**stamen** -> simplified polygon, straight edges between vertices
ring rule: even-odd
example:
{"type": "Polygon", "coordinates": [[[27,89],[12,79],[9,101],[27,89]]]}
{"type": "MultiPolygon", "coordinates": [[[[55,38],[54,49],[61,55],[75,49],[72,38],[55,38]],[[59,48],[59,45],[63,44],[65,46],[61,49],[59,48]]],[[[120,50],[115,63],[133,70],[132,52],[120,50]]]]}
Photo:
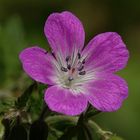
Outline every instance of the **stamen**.
{"type": "Polygon", "coordinates": [[[82,64],[85,64],[85,58],[82,62],[82,64]]]}
{"type": "Polygon", "coordinates": [[[69,69],[71,69],[71,65],[69,63],[67,66],[67,69],[71,70],[69,69]]]}
{"type": "Polygon", "coordinates": [[[63,67],[61,67],[61,70],[65,72],[69,71],[66,69],[68,68],[63,67]]]}
{"type": "Polygon", "coordinates": [[[70,56],[67,56],[66,58],[66,62],[68,62],[70,60],[70,56]]]}
{"type": "Polygon", "coordinates": [[[78,59],[82,58],[81,57],[81,54],[79,52],[78,54],[78,59]]]}
{"type": "Polygon", "coordinates": [[[56,57],[54,53],[53,52],[51,53],[54,58],[56,59],[56,57]]]}
{"type": "Polygon", "coordinates": [[[79,75],[85,75],[87,73],[85,71],[81,71],[80,73],[79,71],[79,75]]]}
{"type": "Polygon", "coordinates": [[[78,68],[78,72],[79,71],[83,70],[84,66],[82,65],[81,64],[78,68]]]}

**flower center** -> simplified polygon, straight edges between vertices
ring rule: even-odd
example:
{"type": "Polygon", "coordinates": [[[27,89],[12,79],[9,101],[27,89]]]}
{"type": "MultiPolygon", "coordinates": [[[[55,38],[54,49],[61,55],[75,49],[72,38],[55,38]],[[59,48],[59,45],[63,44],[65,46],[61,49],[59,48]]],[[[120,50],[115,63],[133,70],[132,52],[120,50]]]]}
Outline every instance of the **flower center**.
{"type": "Polygon", "coordinates": [[[84,69],[85,59],[83,60],[81,59],[81,55],[79,52],[76,56],[76,57],[67,56],[65,59],[66,66],[64,67],[65,66],[61,66],[61,71],[65,73],[65,75],[67,76],[63,77],[64,83],[65,86],[69,88],[69,87],[73,86],[74,82],[74,80],[80,78],[80,76],[85,75],[86,73],[86,71],[84,69]]]}

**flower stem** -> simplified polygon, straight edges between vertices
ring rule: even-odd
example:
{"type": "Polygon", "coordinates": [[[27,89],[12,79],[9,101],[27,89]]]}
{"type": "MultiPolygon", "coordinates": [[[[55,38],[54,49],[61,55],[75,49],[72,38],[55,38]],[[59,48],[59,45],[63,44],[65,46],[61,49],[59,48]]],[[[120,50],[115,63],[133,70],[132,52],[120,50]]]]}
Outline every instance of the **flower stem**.
{"type": "Polygon", "coordinates": [[[43,120],[47,117],[45,116],[48,116],[51,112],[47,105],[44,103],[44,106],[41,113],[39,117],[39,120],[43,120]]]}
{"type": "Polygon", "coordinates": [[[79,118],[77,124],[77,126],[81,124],[85,121],[84,118],[85,120],[84,115],[86,115],[82,113],[79,118]]]}
{"type": "Polygon", "coordinates": [[[89,103],[89,105],[85,113],[83,113],[84,117],[84,120],[88,120],[92,117],[98,115],[100,112],[101,114],[101,111],[94,109],[89,103]]]}
{"type": "Polygon", "coordinates": [[[103,113],[101,111],[97,110],[93,111],[89,111],[86,116],[87,116],[88,119],[99,114],[99,113],[103,113]]]}

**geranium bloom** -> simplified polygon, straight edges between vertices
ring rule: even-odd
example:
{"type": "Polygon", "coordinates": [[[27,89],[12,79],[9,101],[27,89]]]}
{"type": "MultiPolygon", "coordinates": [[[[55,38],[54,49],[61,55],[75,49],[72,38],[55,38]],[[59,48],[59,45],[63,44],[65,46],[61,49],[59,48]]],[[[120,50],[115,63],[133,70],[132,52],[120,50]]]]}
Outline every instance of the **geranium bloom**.
{"type": "Polygon", "coordinates": [[[89,103],[99,110],[104,111],[116,111],[121,105],[123,101],[128,95],[128,88],[126,83],[123,79],[116,75],[114,73],[124,68],[127,62],[128,58],[128,51],[124,43],[121,38],[118,34],[114,32],[110,32],[102,33],[96,36],[90,41],[86,47],[84,47],[85,33],[82,24],[77,17],[76,17],[71,13],[66,11],[61,13],[54,13],[49,16],[45,24],[44,31],[50,45],[52,49],[52,53],[47,52],[43,49],[36,46],[28,48],[24,50],[20,53],[20,59],[23,65],[25,72],[33,79],[39,82],[49,85],[48,89],[46,89],[44,97],[45,101],[51,110],[68,115],[77,115],[84,111],[89,103]]]}

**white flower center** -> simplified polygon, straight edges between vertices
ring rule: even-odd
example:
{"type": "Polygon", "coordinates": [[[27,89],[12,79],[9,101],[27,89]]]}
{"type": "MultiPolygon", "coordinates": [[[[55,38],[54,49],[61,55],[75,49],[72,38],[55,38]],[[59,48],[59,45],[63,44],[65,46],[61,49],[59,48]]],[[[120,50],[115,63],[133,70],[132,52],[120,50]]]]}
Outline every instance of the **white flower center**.
{"type": "Polygon", "coordinates": [[[84,63],[85,65],[85,59],[81,57],[81,55],[80,53],[76,53],[71,56],[67,56],[66,58],[62,58],[62,54],[61,56],[58,52],[57,56],[55,56],[57,61],[56,61],[55,65],[57,68],[58,84],[63,87],[71,90],[76,94],[84,91],[83,87],[82,85],[87,82],[93,79],[94,75],[92,71],[92,74],[85,70],[84,63]]]}

